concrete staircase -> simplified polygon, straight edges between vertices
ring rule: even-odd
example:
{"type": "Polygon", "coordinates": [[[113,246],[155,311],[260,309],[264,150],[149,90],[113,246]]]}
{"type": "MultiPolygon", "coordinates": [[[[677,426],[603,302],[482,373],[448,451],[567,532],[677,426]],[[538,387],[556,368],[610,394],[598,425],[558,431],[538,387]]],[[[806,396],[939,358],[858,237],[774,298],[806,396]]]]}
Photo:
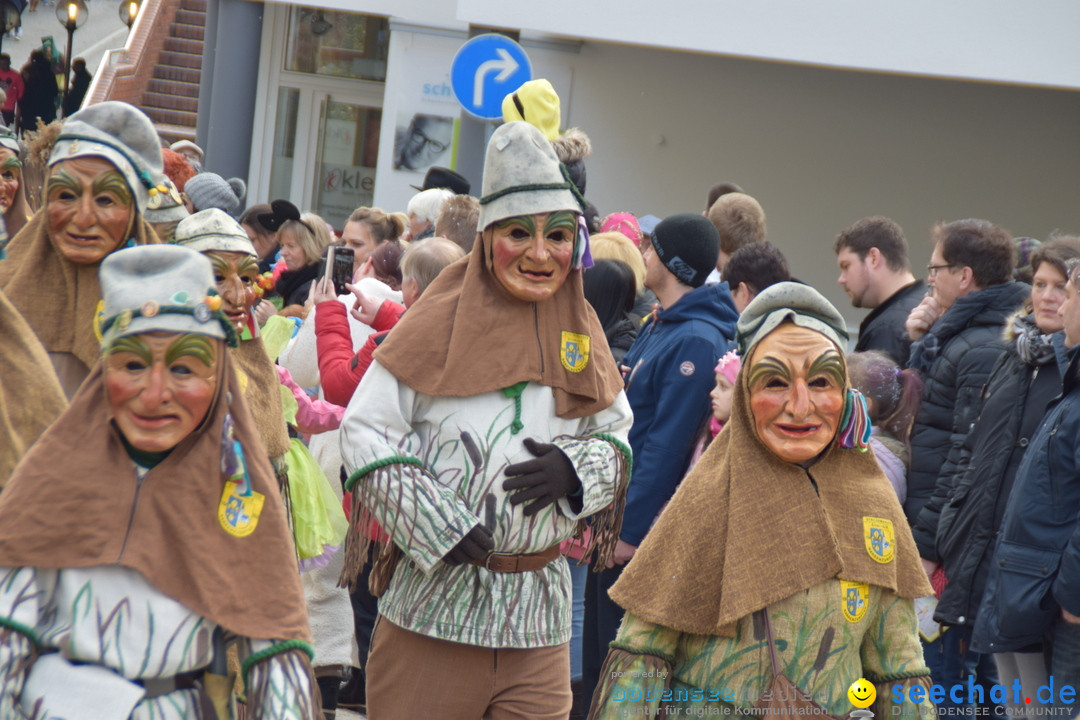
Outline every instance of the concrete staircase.
{"type": "Polygon", "coordinates": [[[198,108],[198,101],[207,5],[207,0],[144,0],[139,19],[123,51],[114,51],[115,58],[96,76],[85,104],[110,100],[120,100],[139,106],[154,122],[161,136],[170,143],[182,139],[194,140],[198,108]],[[160,32],[158,28],[168,28],[168,32],[160,32]]]}
{"type": "Polygon", "coordinates": [[[182,139],[194,140],[198,109],[199,88],[206,18],[207,0],[180,0],[151,77],[139,105],[157,125],[160,133],[171,141],[182,139]]]}

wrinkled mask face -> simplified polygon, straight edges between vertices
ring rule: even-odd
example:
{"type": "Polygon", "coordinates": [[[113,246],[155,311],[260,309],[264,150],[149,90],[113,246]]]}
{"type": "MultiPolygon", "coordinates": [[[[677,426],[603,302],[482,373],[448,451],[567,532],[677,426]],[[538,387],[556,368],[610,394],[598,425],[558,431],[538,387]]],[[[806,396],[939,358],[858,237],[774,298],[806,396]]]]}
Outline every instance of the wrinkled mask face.
{"type": "Polygon", "coordinates": [[[21,169],[22,165],[16,153],[6,148],[0,148],[0,214],[6,213],[13,205],[21,180],[21,169]]]}
{"type": "Polygon", "coordinates": [[[813,459],[825,450],[835,437],[843,413],[845,392],[845,373],[843,359],[836,347],[820,333],[786,322],[761,340],[753,350],[748,375],[749,398],[756,434],[768,449],[783,460],[793,463],[803,463],[813,459]]]}
{"type": "Polygon", "coordinates": [[[59,162],[52,167],[46,185],[45,210],[49,235],[59,252],[71,262],[81,264],[95,264],[121,246],[129,238],[135,217],[135,204],[133,196],[122,174],[109,162],[103,158],[87,156],[59,162]]]}
{"type": "Polygon", "coordinates": [[[213,400],[216,383],[216,360],[221,350],[219,341],[203,335],[152,332],[118,338],[106,349],[104,361],[104,381],[112,419],[126,440],[137,449],[148,452],[162,452],[171,450],[197,429],[206,417],[213,400]]]}
{"type": "Polygon", "coordinates": [[[223,301],[221,309],[235,329],[239,332],[248,324],[252,307],[257,298],[256,289],[259,276],[257,259],[245,253],[234,252],[209,251],[204,253],[210,259],[214,272],[216,287],[223,301]]]}
{"type": "Polygon", "coordinates": [[[566,280],[572,260],[577,231],[577,214],[566,211],[513,217],[493,223],[487,230],[491,235],[492,268],[496,279],[513,297],[526,302],[540,302],[554,295],[566,280]]]}

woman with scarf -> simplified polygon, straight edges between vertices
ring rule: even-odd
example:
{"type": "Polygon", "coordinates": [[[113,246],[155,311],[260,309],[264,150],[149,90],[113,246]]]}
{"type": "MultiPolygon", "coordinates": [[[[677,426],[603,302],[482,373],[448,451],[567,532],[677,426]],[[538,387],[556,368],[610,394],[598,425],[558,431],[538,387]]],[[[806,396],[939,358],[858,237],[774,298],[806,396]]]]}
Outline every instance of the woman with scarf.
{"type": "Polygon", "coordinates": [[[101,295],[98,274],[99,265],[106,256],[123,247],[159,242],[143,215],[152,194],[160,192],[154,179],[163,176],[160,143],[151,120],[133,106],[120,102],[102,102],[78,112],[64,122],[49,156],[44,205],[10,242],[6,260],[0,262],[0,286],[44,344],[67,397],[71,397],[97,361],[101,350],[95,328],[101,295]]]}
{"type": "MultiPolygon", "coordinates": [[[[366,669],[368,713],[379,720],[437,717],[449,720],[527,715],[538,720],[565,719],[570,710],[570,576],[558,543],[582,531],[589,516],[602,568],[617,539],[627,474],[630,411],[600,323],[583,296],[580,268],[587,262],[586,237],[580,224],[581,198],[565,175],[549,142],[530,124],[515,121],[496,129],[487,147],[477,240],[470,255],[444,269],[379,347],[349,406],[342,424],[342,450],[354,501],[352,519],[374,518],[390,537],[377,554],[369,583],[380,604],[366,669]]],[[[367,557],[366,524],[349,528],[343,580],[353,581],[367,557]]]]}
{"type": "Polygon", "coordinates": [[[236,338],[223,314],[210,309],[218,304],[210,263],[191,249],[162,246],[121,251],[102,262],[104,308],[102,357],[68,409],[23,459],[0,499],[0,705],[0,717],[86,717],[90,707],[96,720],[226,718],[230,682],[217,675],[225,665],[225,644],[235,641],[243,667],[249,717],[315,720],[307,618],[283,507],[224,344],[236,338]]]}
{"type": "MultiPolygon", "coordinates": [[[[820,293],[799,283],[778,283],[759,294],[742,313],[736,329],[743,363],[737,378],[730,419],[680,487],[610,593],[628,612],[609,652],[589,717],[611,718],[661,713],[691,715],[764,711],[843,716],[853,709],[847,690],[856,680],[867,679],[878,698],[872,709],[877,717],[914,717],[934,709],[909,700],[929,688],[929,672],[923,662],[912,599],[931,592],[896,495],[865,447],[870,432],[861,395],[849,389],[842,349],[848,344],[844,320],[820,293]]],[[[859,695],[859,708],[867,707],[869,692],[859,695]]]]}

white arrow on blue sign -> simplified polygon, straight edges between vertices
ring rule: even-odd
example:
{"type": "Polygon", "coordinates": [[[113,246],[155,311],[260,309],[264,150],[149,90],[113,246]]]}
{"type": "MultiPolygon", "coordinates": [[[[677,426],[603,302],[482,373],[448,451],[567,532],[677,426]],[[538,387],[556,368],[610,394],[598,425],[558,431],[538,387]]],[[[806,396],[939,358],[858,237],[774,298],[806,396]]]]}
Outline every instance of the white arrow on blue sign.
{"type": "Polygon", "coordinates": [[[531,64],[523,49],[511,39],[503,35],[491,33],[471,38],[456,52],[451,69],[451,85],[457,99],[465,111],[471,115],[484,120],[494,120],[502,117],[501,105],[504,97],[532,78],[531,64]]]}

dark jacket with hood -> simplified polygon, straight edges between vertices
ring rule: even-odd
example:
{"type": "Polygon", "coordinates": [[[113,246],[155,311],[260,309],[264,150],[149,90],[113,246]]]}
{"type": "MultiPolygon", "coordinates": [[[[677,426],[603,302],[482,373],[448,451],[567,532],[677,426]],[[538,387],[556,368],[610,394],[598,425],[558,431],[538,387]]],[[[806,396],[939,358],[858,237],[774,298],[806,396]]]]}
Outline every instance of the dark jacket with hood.
{"type": "MultiPolygon", "coordinates": [[[[1068,361],[1062,332],[1047,336],[1039,334],[1029,315],[1017,317],[1007,325],[1005,338],[1009,345],[998,361],[987,382],[978,419],[967,437],[957,473],[941,483],[926,507],[943,505],[936,531],[937,547],[948,581],[937,606],[935,619],[948,624],[968,624],[973,623],[984,593],[993,549],[993,541],[1002,522],[1006,505],[1013,489],[1018,468],[1049,405],[1061,392],[1063,374],[1068,361]],[[1023,327],[1023,335],[1035,341],[1020,348],[1016,327],[1023,327]]],[[[918,527],[920,537],[929,536],[933,528],[918,527]]],[[[925,511],[920,517],[933,515],[925,511]]]]}
{"type": "MultiPolygon", "coordinates": [[[[913,344],[909,366],[918,371],[925,381],[921,404],[910,438],[912,460],[908,476],[908,494],[903,506],[914,532],[919,526],[936,529],[940,507],[926,507],[927,516],[916,522],[925,505],[935,491],[940,478],[949,478],[955,473],[964,440],[976,418],[981,390],[1005,344],[1001,335],[1006,320],[1028,297],[1029,287],[1021,283],[1010,282],[983,289],[957,299],[925,336],[913,344]]],[[[916,532],[915,539],[923,558],[938,561],[934,537],[916,532]]]]}
{"type": "Polygon", "coordinates": [[[1052,407],[1039,427],[1018,470],[1014,490],[1007,505],[999,538],[994,553],[983,602],[978,611],[972,641],[972,650],[984,653],[1013,652],[1039,641],[1061,616],[1061,608],[1080,615],[1080,480],[1080,352],[1073,347],[1064,377],[1061,397],[1052,407]]]}
{"type": "Polygon", "coordinates": [[[697,439],[697,433],[710,409],[709,393],[715,382],[714,368],[719,358],[734,347],[733,339],[738,315],[725,283],[693,289],[669,308],[660,309],[642,328],[636,341],[624,358],[626,395],[634,413],[634,422],[629,435],[634,460],[620,539],[634,546],[640,544],[662,506],[670,499],[686,470],[697,439]]]}

